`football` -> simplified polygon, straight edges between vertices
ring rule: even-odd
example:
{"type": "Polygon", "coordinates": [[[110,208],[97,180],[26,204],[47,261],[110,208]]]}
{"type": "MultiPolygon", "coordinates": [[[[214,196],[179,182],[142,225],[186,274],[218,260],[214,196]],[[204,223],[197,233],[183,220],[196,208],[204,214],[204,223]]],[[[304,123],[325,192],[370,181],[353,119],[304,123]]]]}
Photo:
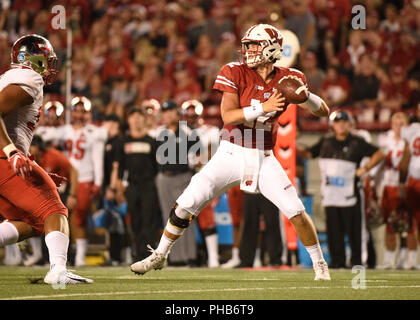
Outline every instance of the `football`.
{"type": "Polygon", "coordinates": [[[286,77],[281,78],[276,87],[277,90],[282,93],[288,103],[295,104],[299,104],[305,102],[309,96],[309,92],[306,85],[298,76],[284,76],[286,77]]]}

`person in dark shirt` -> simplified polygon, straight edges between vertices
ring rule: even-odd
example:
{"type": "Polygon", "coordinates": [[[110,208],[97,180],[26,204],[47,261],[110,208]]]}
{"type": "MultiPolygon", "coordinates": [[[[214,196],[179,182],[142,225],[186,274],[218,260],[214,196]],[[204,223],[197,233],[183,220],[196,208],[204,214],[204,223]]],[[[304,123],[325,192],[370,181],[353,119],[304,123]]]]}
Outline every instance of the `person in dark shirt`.
{"type": "Polygon", "coordinates": [[[135,107],[129,110],[127,118],[128,122],[128,133],[123,139],[120,149],[118,153],[119,157],[118,182],[119,189],[124,192],[127,203],[127,208],[131,218],[131,227],[135,243],[134,248],[134,259],[142,259],[148,256],[146,245],[155,243],[157,239],[158,229],[159,213],[157,196],[155,184],[155,177],[157,172],[156,151],[157,144],[155,140],[147,135],[146,131],[144,111],[141,108],[135,107]]]}
{"type": "Polygon", "coordinates": [[[347,112],[338,110],[330,114],[330,124],[334,133],[322,137],[320,141],[306,151],[306,157],[318,158],[321,171],[321,184],[322,204],[325,208],[327,221],[327,228],[328,244],[331,257],[330,268],[346,268],[345,244],[344,237],[347,235],[351,250],[351,265],[362,265],[365,259],[365,253],[367,249],[365,240],[366,230],[363,220],[360,195],[359,178],[364,175],[385,157],[382,150],[366,142],[363,138],[351,134],[352,125],[350,116],[347,112]],[[364,157],[369,157],[368,161],[364,166],[360,167],[361,162],[364,157]]]}

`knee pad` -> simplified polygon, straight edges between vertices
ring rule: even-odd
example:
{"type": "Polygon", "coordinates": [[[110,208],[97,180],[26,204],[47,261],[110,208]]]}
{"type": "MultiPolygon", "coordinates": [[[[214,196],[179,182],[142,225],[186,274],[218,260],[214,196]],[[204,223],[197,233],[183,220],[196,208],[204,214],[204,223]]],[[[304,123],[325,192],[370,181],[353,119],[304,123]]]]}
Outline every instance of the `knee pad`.
{"type": "Polygon", "coordinates": [[[186,219],[178,217],[175,212],[177,205],[175,205],[172,209],[169,216],[169,221],[173,226],[184,229],[188,227],[191,221],[193,216],[190,214],[189,213],[189,218],[186,218],[186,219]]]}

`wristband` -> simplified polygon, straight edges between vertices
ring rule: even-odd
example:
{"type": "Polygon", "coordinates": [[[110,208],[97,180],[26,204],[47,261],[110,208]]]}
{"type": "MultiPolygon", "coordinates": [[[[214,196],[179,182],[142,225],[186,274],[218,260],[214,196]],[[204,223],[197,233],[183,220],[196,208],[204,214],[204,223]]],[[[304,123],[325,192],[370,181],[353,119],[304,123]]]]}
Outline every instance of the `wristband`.
{"type": "Polygon", "coordinates": [[[309,93],[309,96],[306,102],[310,110],[315,112],[319,110],[320,110],[322,103],[322,99],[318,96],[312,93],[309,93]]]}
{"type": "Polygon", "coordinates": [[[243,111],[245,119],[248,122],[254,121],[255,119],[264,114],[262,103],[260,103],[258,104],[252,105],[248,107],[243,108],[243,111]]]}
{"type": "Polygon", "coordinates": [[[13,143],[11,144],[10,144],[6,146],[2,149],[5,154],[8,157],[6,158],[10,158],[10,156],[15,150],[17,153],[17,150],[13,143]]]}

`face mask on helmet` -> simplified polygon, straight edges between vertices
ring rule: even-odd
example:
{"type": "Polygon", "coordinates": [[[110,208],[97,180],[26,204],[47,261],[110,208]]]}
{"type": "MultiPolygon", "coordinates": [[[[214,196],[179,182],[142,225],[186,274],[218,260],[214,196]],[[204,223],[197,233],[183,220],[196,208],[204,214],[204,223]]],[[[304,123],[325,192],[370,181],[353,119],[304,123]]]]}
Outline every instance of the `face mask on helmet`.
{"type": "Polygon", "coordinates": [[[26,67],[32,69],[43,77],[45,84],[50,85],[55,81],[58,73],[57,67],[58,63],[57,57],[52,46],[48,40],[41,36],[33,34],[24,36],[15,41],[12,48],[11,59],[11,67],[26,67]]]}
{"type": "Polygon", "coordinates": [[[255,67],[261,64],[270,63],[274,63],[282,57],[282,44],[283,38],[278,29],[266,24],[259,24],[248,29],[241,41],[242,43],[242,57],[244,62],[250,67],[255,67]]]}

